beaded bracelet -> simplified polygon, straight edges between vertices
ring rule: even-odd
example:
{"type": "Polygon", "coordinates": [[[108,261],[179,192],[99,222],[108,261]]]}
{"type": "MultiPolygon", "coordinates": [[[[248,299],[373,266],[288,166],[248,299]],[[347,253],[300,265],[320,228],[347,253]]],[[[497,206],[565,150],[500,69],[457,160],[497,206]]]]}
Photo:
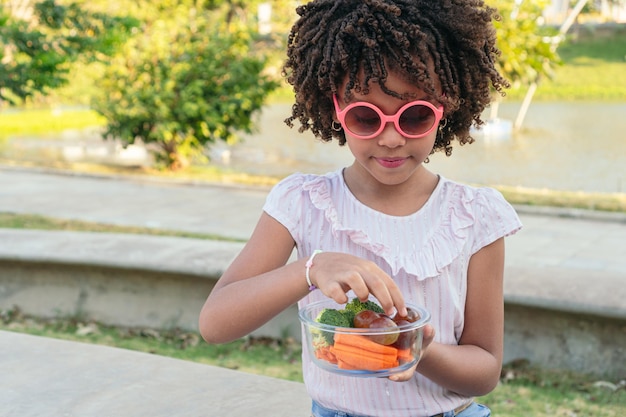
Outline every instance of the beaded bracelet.
{"type": "Polygon", "coordinates": [[[313,265],[313,260],[316,255],[322,252],[322,250],[315,250],[305,264],[305,273],[306,281],[309,286],[309,291],[312,291],[318,288],[314,285],[313,285],[310,279],[310,269],[313,265]]]}

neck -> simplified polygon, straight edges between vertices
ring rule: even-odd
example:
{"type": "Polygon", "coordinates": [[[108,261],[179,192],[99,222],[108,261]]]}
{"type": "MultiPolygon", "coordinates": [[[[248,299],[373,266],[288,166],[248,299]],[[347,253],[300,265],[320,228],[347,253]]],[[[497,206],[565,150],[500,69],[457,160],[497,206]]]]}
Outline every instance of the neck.
{"type": "Polygon", "coordinates": [[[428,200],[438,183],[439,177],[422,166],[407,180],[398,184],[383,184],[364,171],[356,163],[344,170],[343,174],[345,182],[351,192],[360,202],[373,209],[389,215],[404,216],[414,213],[420,209],[428,200]]]}

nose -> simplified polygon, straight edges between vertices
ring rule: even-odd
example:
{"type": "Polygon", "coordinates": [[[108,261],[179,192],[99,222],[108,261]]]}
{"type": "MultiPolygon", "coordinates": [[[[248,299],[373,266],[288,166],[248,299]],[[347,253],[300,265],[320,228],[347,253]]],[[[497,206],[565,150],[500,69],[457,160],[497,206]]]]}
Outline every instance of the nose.
{"type": "Polygon", "coordinates": [[[384,128],[377,138],[378,144],[380,146],[385,146],[390,148],[394,148],[406,145],[406,138],[397,130],[392,122],[387,122],[384,128]]]}

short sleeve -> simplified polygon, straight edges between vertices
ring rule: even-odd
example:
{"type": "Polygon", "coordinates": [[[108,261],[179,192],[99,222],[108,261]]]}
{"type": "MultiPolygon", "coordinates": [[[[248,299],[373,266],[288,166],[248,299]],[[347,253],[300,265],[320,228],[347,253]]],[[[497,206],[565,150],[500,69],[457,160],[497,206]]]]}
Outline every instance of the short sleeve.
{"type": "Polygon", "coordinates": [[[303,201],[303,191],[302,186],[306,179],[306,175],[297,173],[289,176],[281,181],[270,190],[263,208],[264,211],[288,229],[296,241],[298,241],[299,236],[293,236],[295,230],[298,230],[301,216],[304,210],[303,201]]]}
{"type": "Polygon", "coordinates": [[[474,225],[474,240],[472,248],[472,253],[476,253],[481,249],[499,239],[513,234],[521,229],[522,224],[515,210],[504,198],[500,192],[492,188],[484,188],[476,189],[476,195],[472,202],[475,222],[474,225]]]}

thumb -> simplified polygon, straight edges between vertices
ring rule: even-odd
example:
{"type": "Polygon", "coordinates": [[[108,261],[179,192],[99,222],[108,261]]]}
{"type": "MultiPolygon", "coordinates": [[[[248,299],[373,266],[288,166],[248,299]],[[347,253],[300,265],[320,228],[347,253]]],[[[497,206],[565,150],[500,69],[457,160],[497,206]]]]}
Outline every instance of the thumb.
{"type": "Polygon", "coordinates": [[[429,324],[427,324],[424,328],[423,336],[422,349],[424,349],[428,347],[433,341],[435,336],[435,330],[433,326],[429,324]]]}

